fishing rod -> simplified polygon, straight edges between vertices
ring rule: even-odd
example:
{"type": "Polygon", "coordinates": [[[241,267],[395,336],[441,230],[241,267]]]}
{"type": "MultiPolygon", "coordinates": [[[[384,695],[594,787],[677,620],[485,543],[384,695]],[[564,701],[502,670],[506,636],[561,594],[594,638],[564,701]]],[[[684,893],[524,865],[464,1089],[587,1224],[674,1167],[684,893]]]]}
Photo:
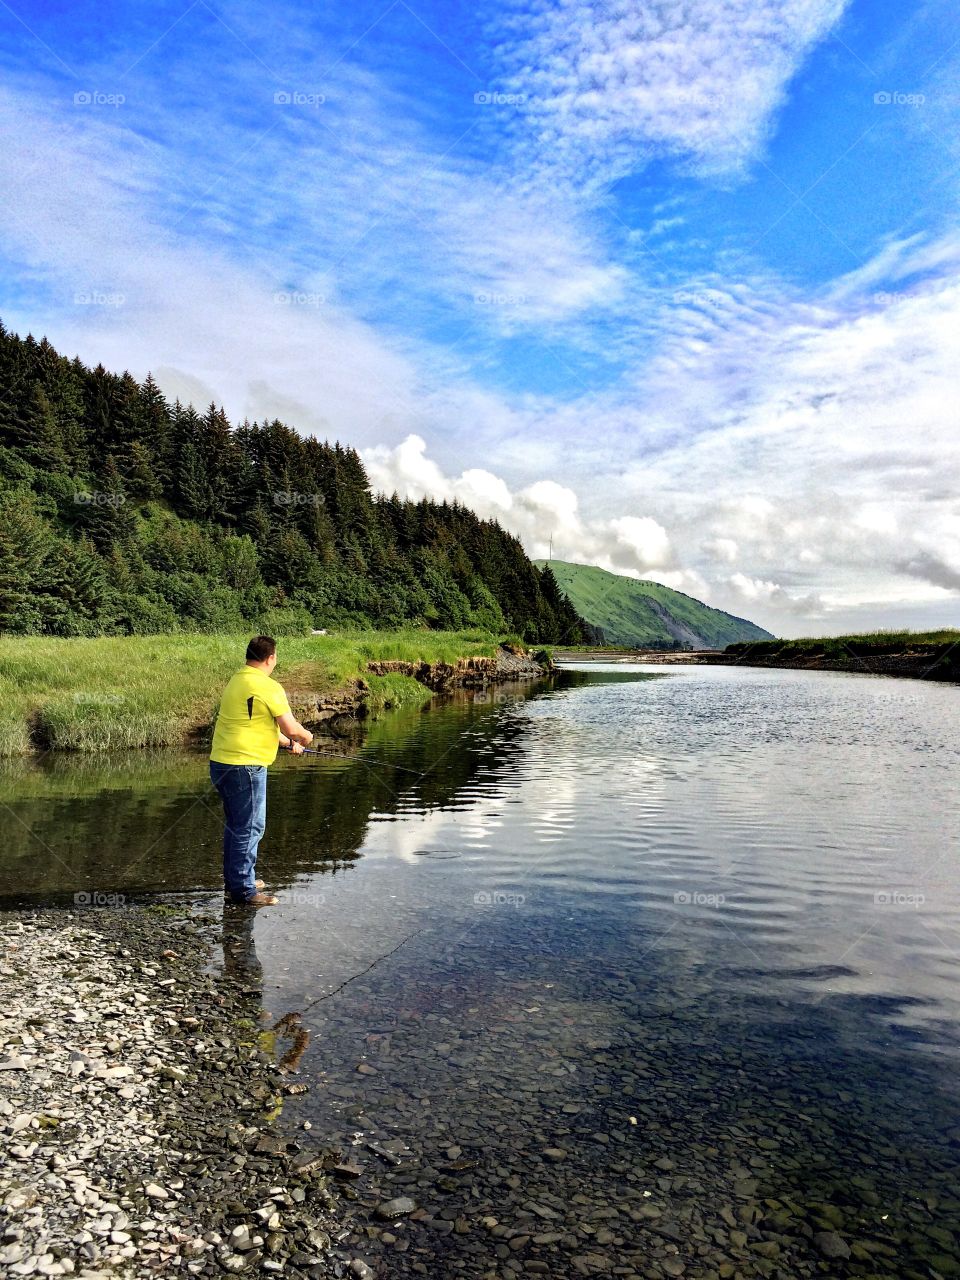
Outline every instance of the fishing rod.
{"type": "MultiPolygon", "coordinates": [[[[359,755],[348,755],[331,751],[320,751],[311,748],[303,747],[301,753],[324,758],[336,758],[354,762],[372,769],[374,764],[395,770],[409,773],[420,778],[424,777],[430,770],[416,770],[387,761],[379,760],[371,762],[359,755]]],[[[293,752],[292,746],[283,747],[279,749],[295,754],[301,754],[293,752]]]]}

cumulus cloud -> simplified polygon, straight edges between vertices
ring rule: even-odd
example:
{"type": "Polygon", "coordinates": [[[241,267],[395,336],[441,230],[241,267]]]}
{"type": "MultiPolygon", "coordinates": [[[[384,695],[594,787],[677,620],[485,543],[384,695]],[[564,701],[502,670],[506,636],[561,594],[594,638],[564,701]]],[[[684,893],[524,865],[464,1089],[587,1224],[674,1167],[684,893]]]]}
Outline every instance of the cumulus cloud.
{"type": "Polygon", "coordinates": [[[750,577],[740,571],[730,576],[727,581],[729,586],[746,605],[752,608],[760,604],[768,606],[777,606],[791,614],[801,615],[809,619],[822,618],[828,611],[821,597],[815,593],[800,596],[792,595],[778,582],[750,577]]]}
{"type": "Polygon", "coordinates": [[[584,561],[637,577],[650,575],[669,584],[704,585],[699,576],[683,570],[677,563],[667,530],[651,516],[626,515],[584,520],[575,489],[550,479],[542,479],[512,491],[504,479],[486,470],[470,468],[455,476],[447,475],[427,454],[426,440],[412,434],[395,447],[375,446],[361,451],[374,490],[415,500],[425,497],[461,501],[485,518],[494,519],[521,538],[531,556],[545,558],[551,547],[556,558],[584,561]]]}
{"type": "Polygon", "coordinates": [[[733,564],[737,561],[739,550],[738,543],[730,537],[717,537],[704,542],[702,548],[704,553],[712,559],[727,564],[733,564]]]}

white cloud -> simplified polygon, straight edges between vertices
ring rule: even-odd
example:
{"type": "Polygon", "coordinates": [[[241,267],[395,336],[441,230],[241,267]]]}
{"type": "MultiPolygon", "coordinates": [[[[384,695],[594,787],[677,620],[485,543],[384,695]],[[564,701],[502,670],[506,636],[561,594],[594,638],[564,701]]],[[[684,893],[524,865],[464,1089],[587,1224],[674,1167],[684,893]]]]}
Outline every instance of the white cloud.
{"type": "Polygon", "coordinates": [[[727,564],[734,564],[737,560],[739,552],[739,545],[734,539],[727,537],[719,537],[708,540],[704,543],[702,548],[705,554],[714,560],[727,564]]]}
{"type": "Polygon", "coordinates": [[[508,87],[528,97],[516,130],[519,156],[535,172],[595,186],[636,170],[656,154],[680,154],[701,174],[737,175],[763,147],[774,111],[783,103],[788,83],[809,51],[842,17],[848,0],[696,0],[681,6],[670,0],[657,0],[641,6],[619,6],[604,0],[561,0],[552,4],[535,3],[492,30],[508,87]]]}
{"type": "Polygon", "coordinates": [[[522,538],[531,556],[545,557],[552,546],[555,558],[581,560],[640,578],[653,572],[660,581],[666,573],[679,583],[702,582],[678,568],[666,529],[650,516],[625,515],[584,521],[575,489],[550,479],[542,479],[512,491],[504,480],[488,471],[472,468],[448,477],[426,453],[426,441],[413,434],[394,447],[374,446],[361,452],[375,490],[417,500],[425,496],[463,502],[485,518],[494,519],[522,538]]]}
{"type": "Polygon", "coordinates": [[[611,520],[609,525],[625,555],[635,559],[638,565],[650,569],[664,568],[670,565],[673,558],[669,537],[665,528],[651,517],[624,516],[611,520]]]}
{"type": "Polygon", "coordinates": [[[522,437],[530,465],[522,466],[522,449],[497,453],[505,477],[534,467],[554,478],[548,485],[510,483],[510,501],[499,487],[499,505],[476,503],[520,533],[532,554],[544,555],[552,531],[555,555],[659,580],[786,633],[954,621],[960,576],[960,478],[955,405],[955,333],[960,330],[960,237],[948,235],[933,243],[912,238],[889,245],[856,281],[799,299],[789,290],[780,309],[771,284],[759,306],[743,300],[709,344],[691,353],[683,335],[670,337],[645,381],[571,405],[533,404],[502,420],[503,441],[522,437]],[[890,289],[893,278],[910,282],[907,289],[890,289]]]}

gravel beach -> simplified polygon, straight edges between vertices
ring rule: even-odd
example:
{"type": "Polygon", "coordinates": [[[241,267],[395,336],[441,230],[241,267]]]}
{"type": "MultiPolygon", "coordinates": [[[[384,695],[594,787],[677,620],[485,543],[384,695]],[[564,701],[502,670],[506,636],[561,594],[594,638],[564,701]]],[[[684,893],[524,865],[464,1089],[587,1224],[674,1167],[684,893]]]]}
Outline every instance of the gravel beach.
{"type": "Polygon", "coordinates": [[[219,1275],[241,1271],[326,1277],[373,1275],[362,1259],[335,1255],[335,1198],[327,1186],[329,1154],[288,1139],[275,1127],[281,1108],[297,1104],[296,1073],[283,1070],[305,1038],[293,1015],[265,1034],[256,972],[244,965],[251,913],[225,911],[223,920],[181,907],[133,907],[108,894],[103,904],[72,911],[5,912],[0,917],[2,1012],[0,1019],[0,1124],[6,1156],[0,1178],[3,1218],[0,1269],[11,1275],[142,1276],[160,1274],[219,1275]],[[223,972],[211,972],[214,941],[225,948],[223,972]]]}

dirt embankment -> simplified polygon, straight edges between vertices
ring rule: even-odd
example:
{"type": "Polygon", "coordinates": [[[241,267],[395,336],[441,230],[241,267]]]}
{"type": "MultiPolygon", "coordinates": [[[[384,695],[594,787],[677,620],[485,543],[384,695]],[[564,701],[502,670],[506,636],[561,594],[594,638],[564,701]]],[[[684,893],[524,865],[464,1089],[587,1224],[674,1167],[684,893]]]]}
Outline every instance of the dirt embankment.
{"type": "MultiPolygon", "coordinates": [[[[477,656],[459,659],[455,663],[393,660],[374,661],[367,664],[367,671],[374,676],[397,674],[412,677],[433,693],[446,693],[459,688],[481,689],[491,684],[539,678],[550,672],[554,666],[544,653],[539,659],[529,652],[514,646],[501,646],[494,657],[477,656]]],[[[367,681],[360,676],[345,687],[326,693],[309,692],[289,689],[288,694],[293,712],[305,725],[335,728],[362,719],[368,714],[371,689],[367,681]]]]}

